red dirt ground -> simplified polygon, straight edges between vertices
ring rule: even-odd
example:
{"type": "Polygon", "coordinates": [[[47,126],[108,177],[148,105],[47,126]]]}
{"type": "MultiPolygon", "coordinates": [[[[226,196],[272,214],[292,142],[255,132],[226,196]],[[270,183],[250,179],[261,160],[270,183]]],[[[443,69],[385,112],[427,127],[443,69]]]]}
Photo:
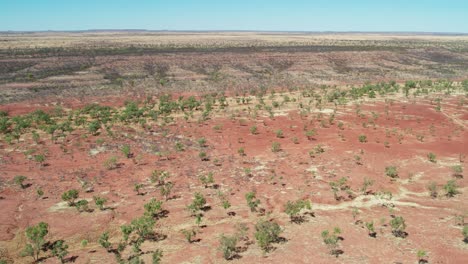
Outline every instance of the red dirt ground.
{"type": "MultiPolygon", "coordinates": [[[[143,214],[143,205],[152,198],[164,199],[148,179],[153,169],[168,170],[172,176],[174,198],[164,203],[169,215],[157,221],[156,232],[168,236],[163,241],[142,244],[143,251],[163,249],[163,263],[225,263],[218,248],[220,234],[234,234],[236,223],[246,223],[250,229],[249,238],[253,241],[254,223],[263,216],[250,212],[243,197],[247,191],[255,191],[268,215],[263,217],[276,220],[283,228],[284,243],[275,244],[276,249],[264,256],[256,243],[250,244],[233,263],[417,263],[416,252],[421,249],[428,251],[429,263],[464,263],[468,258],[468,245],[462,242],[461,226],[457,225],[456,216],[468,213],[468,199],[467,176],[458,180],[460,194],[452,198],[446,198],[441,190],[439,198],[430,198],[426,187],[432,180],[440,186],[453,178],[450,166],[460,164],[467,171],[465,158],[468,153],[467,106],[458,102],[462,96],[444,97],[441,112],[437,112],[429,99],[408,99],[398,98],[387,104],[380,100],[367,100],[359,106],[364,117],[357,116],[355,105],[338,106],[335,122],[321,128],[319,111],[301,117],[291,103],[281,106],[274,119],[260,115],[254,119],[249,116],[247,107],[253,108],[254,104],[219,112],[210,120],[200,123],[180,119],[163,129],[155,126],[145,130],[135,125],[119,130],[114,140],[107,135],[82,137],[78,130],[67,136],[63,144],[51,142],[47,135],[41,135],[42,142],[36,146],[28,136],[12,146],[0,140],[0,178],[5,181],[0,190],[0,253],[18,263],[31,263],[31,258],[18,256],[26,242],[24,228],[42,221],[49,223],[49,240],[64,239],[70,246],[70,256],[76,256],[76,263],[112,263],[115,258],[98,245],[97,241],[101,233],[109,229],[112,242],[118,242],[120,226],[143,214]],[[92,200],[93,194],[106,197],[111,210],[80,213],[66,205],[60,198],[64,191],[79,187],[78,177],[93,183],[94,193],[80,192],[80,197],[92,200]],[[189,244],[179,230],[195,226],[194,220],[185,209],[196,191],[203,193],[212,209],[206,212],[203,221],[204,226],[195,237],[201,241],[189,244]],[[313,216],[307,216],[303,224],[292,223],[283,211],[285,202],[300,198],[311,199],[313,216]],[[217,190],[202,187],[197,175],[214,171],[215,181],[228,196],[234,216],[228,216],[216,195],[217,190]],[[341,249],[345,252],[337,258],[330,255],[321,237],[321,232],[336,226],[342,229],[341,249]],[[356,197],[336,201],[328,183],[346,177],[356,197]],[[389,223],[392,215],[403,216],[406,221],[408,235],[405,239],[393,237],[389,223]],[[364,195],[359,191],[365,178],[372,179],[371,193],[390,191],[394,198],[387,200],[378,195],[364,195]],[[46,152],[47,166],[42,167],[27,158],[23,151],[36,148],[39,154],[46,152]],[[206,137],[209,161],[200,161],[197,138],[206,137]],[[15,175],[26,175],[31,186],[23,190],[11,183],[15,175]],[[121,165],[115,170],[105,170],[103,162],[111,156],[117,156],[121,165]],[[124,144],[131,144],[135,159],[124,158],[118,148],[124,144]],[[394,181],[385,175],[385,167],[392,165],[398,168],[399,177],[394,181]],[[375,221],[377,235],[374,239],[368,235],[363,222],[375,221]],[[133,189],[134,183],[145,183],[144,195],[136,195],[133,189]],[[317,129],[317,135],[309,140],[305,135],[304,126],[317,129]],[[319,143],[326,151],[311,158],[309,153],[319,143]],[[374,125],[363,126],[372,116],[372,111],[379,115],[374,125]],[[176,141],[184,143],[186,151],[178,152],[173,148],[176,141]],[[273,141],[281,143],[281,151],[276,153],[270,150],[273,141]],[[437,155],[437,163],[431,163],[426,156],[430,151],[437,155]],[[44,198],[37,198],[36,190],[39,186],[45,191],[44,198]],[[367,136],[367,143],[360,143],[357,137],[362,134],[367,136]],[[355,163],[354,155],[362,156],[362,166],[355,163]],[[275,133],[280,128],[284,133],[284,138],[276,138],[275,133]],[[259,133],[254,135],[248,130],[255,124],[259,133]],[[237,152],[243,146],[247,156],[241,157],[237,152]],[[79,245],[84,238],[90,242],[85,248],[79,245]],[[154,153],[167,151],[171,154],[162,157],[154,153]],[[246,175],[244,168],[251,168],[251,175],[246,175]],[[337,127],[339,121],[344,123],[343,130],[337,127]],[[355,208],[360,212],[354,218],[352,213],[355,208]],[[425,135],[422,142],[417,139],[417,135],[425,135]],[[90,154],[90,149],[96,149],[95,155],[90,154]],[[218,131],[212,128],[217,125],[222,128],[218,131]],[[95,143],[101,137],[105,143],[95,143]],[[297,136],[298,145],[292,141],[297,136]],[[387,105],[389,115],[384,114],[387,105]]],[[[8,108],[16,115],[30,110],[11,104],[8,108]]],[[[325,108],[322,119],[327,121],[329,114],[325,108]]],[[[56,259],[49,258],[43,263],[56,263],[56,259]]],[[[144,261],[150,263],[150,255],[144,255],[144,261]]]]}

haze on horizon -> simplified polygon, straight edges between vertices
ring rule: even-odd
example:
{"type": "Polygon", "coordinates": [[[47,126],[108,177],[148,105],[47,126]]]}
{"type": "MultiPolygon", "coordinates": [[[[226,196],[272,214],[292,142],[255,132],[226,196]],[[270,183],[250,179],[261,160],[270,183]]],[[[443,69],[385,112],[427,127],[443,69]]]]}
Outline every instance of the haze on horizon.
{"type": "Polygon", "coordinates": [[[315,1],[295,0],[288,1],[240,0],[234,2],[207,0],[193,1],[185,0],[161,1],[137,0],[133,1],[123,0],[111,0],[94,1],[90,0],[72,1],[46,0],[41,1],[27,0],[0,0],[0,31],[63,31],[105,29],[126,29],[200,31],[300,31],[318,32],[323,31],[350,32],[427,32],[468,33],[468,22],[466,15],[468,8],[468,1],[456,0],[422,0],[406,1],[402,0],[386,1],[358,0],[354,1],[338,0],[319,0],[315,1]]]}

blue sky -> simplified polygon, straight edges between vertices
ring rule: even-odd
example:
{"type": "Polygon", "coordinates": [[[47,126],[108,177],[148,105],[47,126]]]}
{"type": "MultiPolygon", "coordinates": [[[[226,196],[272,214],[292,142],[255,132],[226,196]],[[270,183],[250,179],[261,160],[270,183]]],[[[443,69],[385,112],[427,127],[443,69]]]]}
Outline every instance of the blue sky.
{"type": "Polygon", "coordinates": [[[461,32],[468,33],[468,0],[303,0],[289,0],[285,1],[273,0],[165,0],[47,0],[0,0],[0,30],[74,30],[97,29],[140,29],[163,30],[261,30],[310,31],[409,31],[432,32],[461,32]]]}

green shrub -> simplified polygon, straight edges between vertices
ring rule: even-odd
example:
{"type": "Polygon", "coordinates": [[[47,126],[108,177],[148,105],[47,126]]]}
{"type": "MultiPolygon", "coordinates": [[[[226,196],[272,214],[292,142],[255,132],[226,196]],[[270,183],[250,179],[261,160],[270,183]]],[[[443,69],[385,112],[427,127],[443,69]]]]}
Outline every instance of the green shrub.
{"type": "Polygon", "coordinates": [[[192,203],[187,207],[189,211],[190,211],[194,214],[204,208],[206,204],[206,200],[202,194],[198,192],[197,191],[194,195],[194,197],[192,203]]]}
{"type": "Polygon", "coordinates": [[[390,177],[393,178],[399,177],[398,176],[398,174],[396,166],[387,166],[385,169],[385,174],[390,177]]]}
{"type": "Polygon", "coordinates": [[[428,156],[429,161],[433,163],[436,163],[436,156],[435,154],[431,152],[432,153],[428,153],[427,158],[428,156]]]}
{"type": "Polygon", "coordinates": [[[186,238],[187,242],[192,243],[193,241],[193,237],[197,236],[196,235],[196,231],[193,229],[182,229],[181,232],[184,236],[186,238]]]}
{"type": "Polygon", "coordinates": [[[79,191],[75,189],[71,189],[63,193],[61,197],[63,201],[65,201],[67,202],[69,206],[75,206],[75,200],[78,199],[79,195],[79,191]]]}
{"type": "Polygon", "coordinates": [[[67,251],[68,247],[63,240],[59,240],[55,242],[54,241],[52,248],[52,252],[51,252],[53,256],[57,257],[62,264],[65,263],[65,258],[68,254],[69,252],[67,251]]]}
{"type": "Polygon", "coordinates": [[[257,126],[252,126],[250,129],[251,134],[255,135],[259,133],[258,132],[257,126]]]}
{"type": "Polygon", "coordinates": [[[330,254],[334,255],[334,256],[338,257],[341,252],[338,248],[338,244],[340,240],[339,235],[340,233],[341,235],[341,229],[337,227],[335,227],[333,231],[333,233],[331,233],[327,230],[322,231],[321,235],[324,243],[328,246],[330,250],[330,254]]]}
{"type": "Polygon", "coordinates": [[[97,196],[94,196],[93,199],[94,200],[96,205],[101,211],[105,209],[104,204],[108,201],[106,200],[108,199],[97,196]]]}
{"type": "Polygon", "coordinates": [[[249,207],[251,211],[251,212],[255,212],[260,203],[260,200],[256,198],[256,194],[253,192],[249,192],[245,194],[245,199],[246,197],[247,204],[249,207]]]}
{"type": "Polygon", "coordinates": [[[446,192],[446,196],[448,197],[452,197],[458,194],[459,193],[458,188],[458,186],[455,180],[449,180],[443,187],[446,192]]]}
{"type": "Polygon", "coordinates": [[[48,234],[48,224],[44,222],[40,222],[35,226],[31,226],[26,229],[26,236],[29,243],[25,247],[21,254],[23,256],[30,256],[34,258],[35,262],[38,262],[40,253],[43,249],[43,247],[47,242],[44,237],[48,234]]]}
{"type": "Polygon", "coordinates": [[[365,135],[359,135],[359,142],[363,143],[367,142],[367,136],[365,135]]]}
{"type": "Polygon", "coordinates": [[[130,158],[131,156],[131,150],[129,145],[125,145],[123,146],[122,146],[121,150],[124,155],[126,158],[130,158]]]}
{"type": "Polygon", "coordinates": [[[392,233],[397,237],[402,237],[402,238],[406,237],[406,231],[405,233],[406,225],[404,218],[400,216],[393,218],[390,222],[390,224],[392,229],[392,233]]]}
{"type": "Polygon", "coordinates": [[[281,146],[279,142],[273,142],[272,145],[271,149],[273,153],[274,152],[279,152],[281,150],[281,146]]]}
{"type": "Polygon", "coordinates": [[[298,216],[301,211],[301,210],[306,209],[310,210],[311,206],[310,201],[306,200],[298,200],[294,202],[288,201],[285,207],[285,212],[290,218],[291,222],[300,222],[301,218],[298,216]]]}
{"type": "Polygon", "coordinates": [[[282,231],[280,226],[277,223],[264,220],[260,220],[255,226],[255,233],[254,235],[258,245],[259,245],[263,252],[267,252],[271,250],[271,244],[279,241],[279,236],[282,231]]]}
{"type": "Polygon", "coordinates": [[[27,177],[22,175],[18,175],[16,176],[15,176],[13,180],[15,184],[19,185],[23,190],[26,186],[24,185],[24,181],[27,180],[27,177]]]}
{"type": "Polygon", "coordinates": [[[464,240],[465,243],[468,243],[468,225],[465,225],[462,230],[462,233],[464,240]]]}
{"type": "Polygon", "coordinates": [[[224,259],[229,260],[233,258],[236,254],[236,248],[238,240],[237,236],[225,236],[223,233],[220,238],[220,250],[223,254],[224,259]]]}
{"type": "Polygon", "coordinates": [[[163,202],[161,201],[157,201],[156,199],[152,198],[149,202],[144,205],[145,213],[146,214],[152,217],[158,217],[161,213],[163,211],[162,206],[163,202]]]}

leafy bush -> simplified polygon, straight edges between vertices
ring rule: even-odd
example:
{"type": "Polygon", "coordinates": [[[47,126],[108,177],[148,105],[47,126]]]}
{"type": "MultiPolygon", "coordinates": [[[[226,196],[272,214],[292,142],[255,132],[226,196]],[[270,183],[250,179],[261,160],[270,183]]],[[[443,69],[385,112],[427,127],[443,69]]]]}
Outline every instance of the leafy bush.
{"type": "Polygon", "coordinates": [[[236,248],[238,240],[237,236],[225,236],[223,233],[220,238],[220,248],[219,248],[223,254],[224,259],[229,260],[233,258],[236,254],[236,248]]]}
{"type": "Polygon", "coordinates": [[[192,202],[187,208],[190,211],[194,214],[204,208],[206,204],[206,200],[202,194],[198,192],[194,194],[194,198],[192,202]]]}
{"type": "Polygon", "coordinates": [[[272,145],[271,149],[273,153],[274,152],[279,152],[281,150],[281,146],[279,142],[273,142],[272,145]]]}
{"type": "Polygon", "coordinates": [[[279,236],[282,231],[281,227],[277,223],[264,220],[260,220],[255,226],[255,231],[256,231],[254,235],[257,242],[261,249],[265,252],[267,252],[271,250],[271,244],[279,241],[279,236]]]}
{"type": "Polygon", "coordinates": [[[199,178],[200,182],[204,185],[205,188],[207,188],[214,183],[214,181],[213,172],[210,172],[206,175],[200,175],[199,178]]]}
{"type": "Polygon", "coordinates": [[[29,241],[29,242],[25,247],[21,255],[24,256],[29,256],[33,257],[36,262],[37,260],[38,262],[40,253],[46,243],[45,237],[48,233],[48,224],[44,222],[40,222],[35,226],[31,226],[26,229],[26,236],[29,241]]]}
{"type": "Polygon", "coordinates": [[[396,166],[389,166],[385,168],[385,174],[390,177],[393,178],[399,177],[398,176],[398,174],[396,166]]]}
{"type": "Polygon", "coordinates": [[[455,180],[449,180],[443,187],[446,192],[446,196],[448,197],[452,197],[458,194],[459,194],[458,187],[458,186],[455,180]]]}
{"type": "Polygon", "coordinates": [[[250,133],[254,135],[258,134],[258,131],[257,126],[252,126],[250,129],[250,133]]]}
{"type": "Polygon", "coordinates": [[[187,242],[192,243],[193,241],[193,237],[197,236],[196,235],[196,231],[193,229],[182,229],[181,232],[184,236],[186,238],[187,242]]]}
{"type": "Polygon", "coordinates": [[[456,166],[452,166],[453,176],[457,178],[463,178],[463,167],[460,165],[454,165],[456,166]]]}
{"type": "Polygon", "coordinates": [[[84,200],[79,200],[79,201],[75,203],[75,206],[79,212],[89,211],[88,210],[88,203],[89,203],[88,201],[83,199],[84,200]]]}
{"type": "Polygon", "coordinates": [[[15,184],[19,185],[23,190],[26,186],[24,185],[24,181],[27,180],[27,177],[22,175],[18,175],[16,176],[15,176],[13,180],[15,184]]]}
{"type": "Polygon", "coordinates": [[[145,213],[145,214],[150,216],[153,217],[158,217],[161,213],[163,209],[162,208],[163,201],[157,201],[156,199],[152,198],[149,202],[144,205],[145,213]]]}
{"type": "Polygon", "coordinates": [[[311,206],[310,201],[306,200],[298,200],[294,202],[288,201],[285,207],[285,212],[290,218],[291,222],[298,222],[301,220],[298,216],[298,214],[302,211],[300,210],[306,209],[310,210],[311,206]]]}
{"type": "Polygon", "coordinates": [[[97,196],[94,196],[93,199],[95,202],[96,206],[98,206],[98,207],[101,211],[105,209],[104,204],[108,201],[106,200],[108,199],[97,196]]]}
{"type": "Polygon", "coordinates": [[[359,142],[363,143],[367,142],[367,136],[365,135],[359,135],[358,140],[359,138],[359,142]]]}
{"type": "Polygon", "coordinates": [[[68,247],[63,240],[59,240],[55,242],[52,247],[52,252],[51,252],[53,256],[57,257],[62,264],[65,263],[65,259],[64,259],[68,254],[69,252],[67,251],[68,247]]]}
{"type": "Polygon", "coordinates": [[[370,222],[366,222],[365,225],[368,231],[369,236],[374,237],[376,236],[375,228],[374,226],[374,222],[372,221],[370,222]]]}
{"type": "Polygon", "coordinates": [[[124,155],[126,158],[130,158],[131,156],[131,150],[129,145],[125,145],[123,146],[122,146],[121,150],[124,155]]]}
{"type": "Polygon", "coordinates": [[[251,212],[255,212],[260,203],[260,200],[256,198],[256,194],[253,192],[249,192],[245,194],[245,199],[246,197],[247,204],[249,207],[251,211],[251,212]]]}
{"type": "Polygon", "coordinates": [[[397,217],[393,218],[390,222],[390,223],[392,229],[392,233],[395,235],[393,236],[405,238],[406,236],[406,231],[405,233],[406,225],[404,218],[400,216],[397,217]]]}
{"type": "Polygon", "coordinates": [[[428,153],[427,158],[428,156],[429,161],[433,163],[436,163],[436,156],[435,154],[431,152],[432,153],[428,153]]]}
{"type": "Polygon", "coordinates": [[[118,161],[116,156],[115,158],[114,156],[109,158],[104,162],[104,167],[108,170],[112,170],[117,168],[118,161]]]}
{"type": "Polygon", "coordinates": [[[328,246],[330,250],[330,254],[334,255],[334,256],[338,257],[341,252],[338,248],[338,243],[340,239],[338,235],[341,234],[341,229],[337,227],[335,227],[333,231],[333,233],[331,233],[327,230],[322,231],[321,235],[324,243],[328,246]]]}
{"type": "Polygon", "coordinates": [[[78,199],[79,195],[79,191],[75,189],[71,189],[63,193],[61,197],[63,201],[66,201],[70,207],[75,205],[75,200],[78,199]]]}
{"type": "Polygon", "coordinates": [[[427,187],[427,188],[429,192],[430,197],[435,198],[439,197],[438,196],[438,187],[436,183],[435,182],[431,182],[427,187]]]}
{"type": "Polygon", "coordinates": [[[465,225],[462,230],[462,234],[464,238],[464,242],[467,243],[468,243],[468,225],[465,225]]]}

